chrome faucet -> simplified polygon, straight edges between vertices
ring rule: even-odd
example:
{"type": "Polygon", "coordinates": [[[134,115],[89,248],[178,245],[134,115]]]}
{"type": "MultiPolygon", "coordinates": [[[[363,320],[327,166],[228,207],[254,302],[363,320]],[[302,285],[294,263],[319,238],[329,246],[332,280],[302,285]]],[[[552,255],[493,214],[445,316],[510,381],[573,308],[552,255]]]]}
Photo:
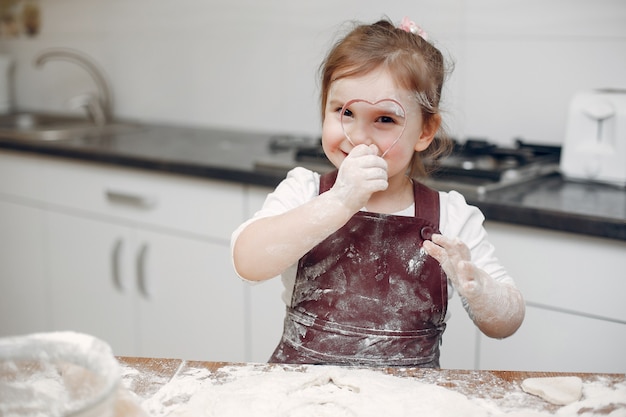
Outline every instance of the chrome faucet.
{"type": "Polygon", "coordinates": [[[64,48],[52,48],[43,51],[35,58],[35,66],[42,67],[47,61],[54,60],[63,60],[75,63],[84,68],[93,79],[98,89],[98,93],[96,96],[92,95],[81,96],[77,98],[82,106],[86,107],[87,111],[97,126],[102,126],[112,121],[112,95],[110,87],[105,78],[103,73],[90,57],[78,51],[64,48]]]}

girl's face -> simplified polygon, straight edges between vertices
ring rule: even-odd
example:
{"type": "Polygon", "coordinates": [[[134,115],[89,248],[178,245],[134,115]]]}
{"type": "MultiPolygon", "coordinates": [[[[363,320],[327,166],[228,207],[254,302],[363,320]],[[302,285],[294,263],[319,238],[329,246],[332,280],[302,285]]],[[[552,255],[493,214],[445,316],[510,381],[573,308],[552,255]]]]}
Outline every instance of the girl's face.
{"type": "Polygon", "coordinates": [[[395,82],[387,70],[378,69],[364,75],[342,78],[331,83],[325,110],[322,131],[322,144],[325,154],[335,167],[339,167],[351,150],[359,144],[375,144],[379,150],[379,155],[383,155],[388,164],[388,177],[405,173],[415,152],[423,151],[428,147],[435,133],[432,129],[424,129],[421,110],[412,92],[396,87],[395,82]],[[374,103],[393,106],[393,101],[400,103],[402,109],[395,108],[388,117],[384,114],[373,123],[351,123],[348,138],[346,134],[347,119],[356,120],[363,116],[368,117],[376,112],[374,103]],[[370,128],[376,123],[402,124],[396,127],[385,125],[380,129],[370,128]],[[344,110],[344,123],[342,127],[342,108],[353,99],[360,100],[353,105],[349,104],[344,110]],[[391,135],[384,133],[395,130],[399,134],[391,135]]]}

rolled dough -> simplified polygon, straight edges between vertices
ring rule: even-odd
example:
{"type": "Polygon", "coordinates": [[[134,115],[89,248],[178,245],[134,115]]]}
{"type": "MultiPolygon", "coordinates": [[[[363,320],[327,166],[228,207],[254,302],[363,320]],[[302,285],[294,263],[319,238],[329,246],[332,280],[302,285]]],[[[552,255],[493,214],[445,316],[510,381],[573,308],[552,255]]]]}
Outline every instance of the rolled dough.
{"type": "Polygon", "coordinates": [[[582,381],[579,377],[573,376],[564,376],[562,377],[554,377],[528,378],[522,381],[521,387],[526,392],[538,396],[551,403],[559,405],[567,405],[579,400],[582,395],[582,381]]]}

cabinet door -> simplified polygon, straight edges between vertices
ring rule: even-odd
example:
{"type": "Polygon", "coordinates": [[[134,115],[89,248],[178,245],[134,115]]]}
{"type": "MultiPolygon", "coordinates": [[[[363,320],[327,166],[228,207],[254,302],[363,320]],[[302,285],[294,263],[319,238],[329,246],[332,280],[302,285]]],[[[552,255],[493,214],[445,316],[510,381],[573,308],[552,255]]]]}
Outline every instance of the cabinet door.
{"type": "Polygon", "coordinates": [[[0,336],[15,335],[47,330],[49,324],[47,310],[47,283],[45,279],[42,261],[43,255],[43,212],[38,209],[7,202],[0,200],[0,336]]]}
{"type": "Polygon", "coordinates": [[[244,316],[245,312],[243,283],[235,277],[231,263],[228,244],[224,242],[214,242],[142,230],[137,232],[136,242],[138,254],[137,274],[140,291],[139,303],[140,355],[155,357],[173,357],[193,360],[244,361],[245,337],[244,316]]]}
{"type": "Polygon", "coordinates": [[[625,357],[623,353],[626,349],[626,305],[623,300],[623,295],[626,290],[626,282],[622,277],[626,268],[626,242],[488,221],[486,225],[490,241],[496,246],[496,254],[516,282],[527,302],[527,315],[519,331],[509,339],[498,341],[482,338],[480,368],[518,369],[535,370],[606,372],[626,371],[625,357]]]}
{"type": "Polygon", "coordinates": [[[450,369],[476,369],[477,343],[480,332],[468,315],[457,293],[449,300],[448,307],[449,315],[446,328],[442,338],[442,343],[440,349],[440,367],[450,369]]]}
{"type": "Polygon", "coordinates": [[[501,340],[490,339],[481,335],[480,346],[480,369],[570,372],[625,373],[626,369],[626,324],[602,320],[533,307],[527,307],[525,320],[520,329],[511,337],[501,340]]]}
{"type": "Polygon", "coordinates": [[[116,355],[136,355],[134,308],[133,304],[134,290],[129,262],[131,252],[130,229],[105,222],[50,211],[47,215],[47,267],[50,275],[51,291],[52,323],[54,330],[70,330],[88,333],[102,339],[111,345],[116,355]]]}
{"type": "Polygon", "coordinates": [[[524,295],[526,301],[556,308],[575,311],[583,314],[599,316],[626,322],[626,304],[623,300],[623,295],[626,291],[626,280],[623,279],[626,268],[626,241],[621,241],[495,222],[487,222],[486,227],[489,234],[489,240],[496,246],[496,255],[507,269],[524,295]]]}

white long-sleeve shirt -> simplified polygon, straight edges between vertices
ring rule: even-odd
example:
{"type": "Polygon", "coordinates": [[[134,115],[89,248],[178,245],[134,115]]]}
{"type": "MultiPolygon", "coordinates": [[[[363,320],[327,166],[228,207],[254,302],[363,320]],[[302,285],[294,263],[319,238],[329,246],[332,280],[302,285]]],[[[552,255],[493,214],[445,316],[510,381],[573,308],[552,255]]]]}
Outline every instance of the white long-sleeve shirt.
{"type": "MultiPolygon", "coordinates": [[[[497,281],[505,281],[513,283],[513,279],[509,276],[494,254],[494,247],[487,239],[487,234],[483,226],[484,216],[478,208],[467,204],[463,196],[456,191],[449,192],[439,192],[440,202],[440,232],[447,237],[458,237],[469,247],[473,263],[486,272],[497,281]]],[[[262,208],[250,219],[238,227],[233,233],[231,239],[231,257],[233,247],[241,231],[251,223],[261,218],[282,214],[307,202],[319,195],[320,174],[301,167],[291,170],[273,192],[268,195],[262,208]]],[[[284,286],[282,298],[286,305],[290,305],[297,269],[297,263],[287,268],[281,275],[284,286]]],[[[395,215],[414,216],[415,210],[413,204],[395,215]]],[[[454,291],[449,281],[448,286],[449,299],[454,291]]],[[[466,310],[468,304],[462,300],[466,310]]]]}

